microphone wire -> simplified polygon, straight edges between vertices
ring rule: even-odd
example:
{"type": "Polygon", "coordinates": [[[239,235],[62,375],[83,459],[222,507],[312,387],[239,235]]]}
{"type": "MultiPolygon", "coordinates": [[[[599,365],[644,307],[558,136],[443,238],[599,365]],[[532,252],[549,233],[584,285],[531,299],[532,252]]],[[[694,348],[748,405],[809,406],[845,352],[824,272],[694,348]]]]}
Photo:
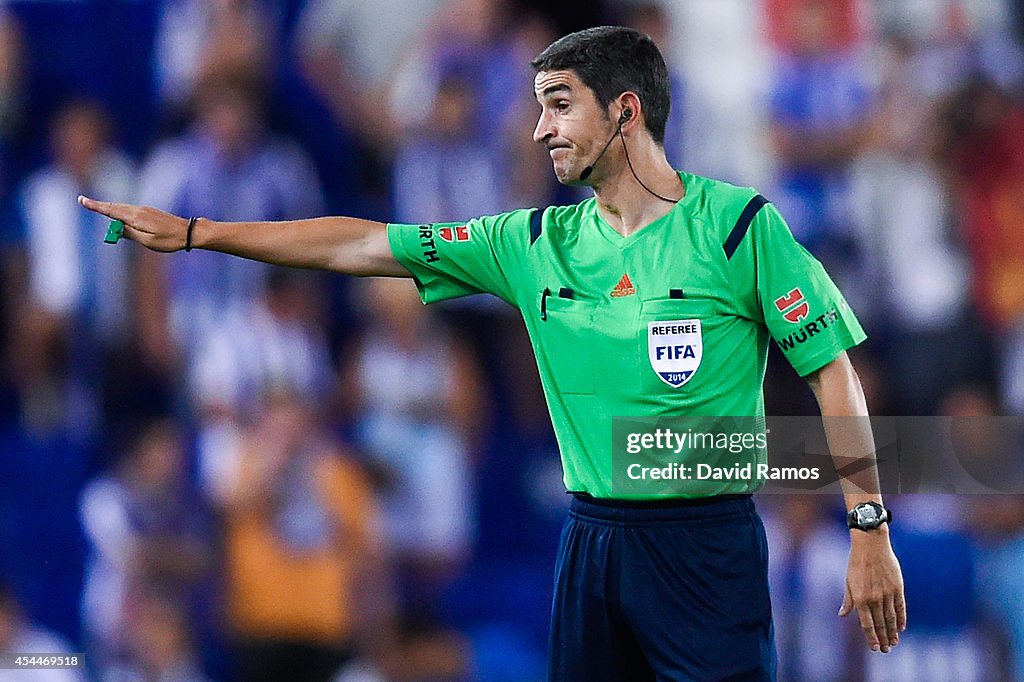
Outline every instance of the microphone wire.
{"type": "Polygon", "coordinates": [[[682,199],[669,199],[651,190],[638,176],[631,162],[626,143],[620,125],[617,132],[622,141],[623,148],[629,169],[642,188],[655,197],[665,202],[675,204],[682,199]]]}

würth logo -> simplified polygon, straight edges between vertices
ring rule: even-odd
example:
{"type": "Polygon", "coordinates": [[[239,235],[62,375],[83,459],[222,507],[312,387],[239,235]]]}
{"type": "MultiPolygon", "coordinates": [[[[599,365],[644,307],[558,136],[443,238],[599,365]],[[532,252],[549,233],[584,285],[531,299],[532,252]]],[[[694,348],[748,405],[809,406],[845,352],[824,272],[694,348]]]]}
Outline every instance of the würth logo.
{"type": "Polygon", "coordinates": [[[783,314],[783,318],[789,322],[794,324],[798,323],[809,315],[809,305],[799,288],[794,288],[784,296],[778,298],[774,300],[774,304],[779,311],[783,314]]]}
{"type": "Polygon", "coordinates": [[[610,293],[611,297],[624,297],[636,294],[636,290],[627,273],[623,275],[617,284],[610,293]]]}
{"type": "Polygon", "coordinates": [[[471,241],[470,233],[466,225],[454,227],[445,227],[439,228],[438,233],[442,240],[449,242],[462,242],[471,241]]]}

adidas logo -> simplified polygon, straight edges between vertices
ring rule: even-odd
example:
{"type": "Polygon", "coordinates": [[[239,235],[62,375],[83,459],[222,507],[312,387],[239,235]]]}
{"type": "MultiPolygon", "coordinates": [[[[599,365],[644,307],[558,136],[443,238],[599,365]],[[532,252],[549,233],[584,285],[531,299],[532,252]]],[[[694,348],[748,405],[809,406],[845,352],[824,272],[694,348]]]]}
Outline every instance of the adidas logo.
{"type": "Polygon", "coordinates": [[[630,296],[635,294],[637,292],[627,273],[623,275],[617,284],[610,293],[610,296],[614,298],[630,296]]]}

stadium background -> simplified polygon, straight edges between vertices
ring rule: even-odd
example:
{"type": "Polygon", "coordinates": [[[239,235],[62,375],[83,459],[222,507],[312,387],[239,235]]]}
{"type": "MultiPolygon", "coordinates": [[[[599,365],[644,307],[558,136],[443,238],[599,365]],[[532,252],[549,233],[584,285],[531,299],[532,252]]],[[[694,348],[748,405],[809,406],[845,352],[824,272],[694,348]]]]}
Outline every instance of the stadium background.
{"type": "MultiPolygon", "coordinates": [[[[322,274],[282,272],[201,252],[155,257],[130,244],[102,246],[103,224],[73,204],[79,191],[214,218],[285,219],[329,212],[412,222],[461,219],[520,206],[574,201],[578,197],[553,183],[547,158],[529,139],[536,113],[527,61],[556,35],[590,25],[629,22],[656,37],[673,71],[674,105],[666,151],[678,167],[756,187],[780,206],[800,240],[826,264],[859,314],[871,339],[853,354],[873,413],[895,415],[1024,414],[1024,144],[1022,3],[1015,0],[663,0],[659,2],[492,0],[11,0],[0,5],[0,179],[3,279],[0,307],[0,651],[35,646],[88,652],[94,679],[229,679],[271,670],[270,658],[349,663],[346,679],[541,680],[554,549],[566,500],[533,360],[514,311],[483,297],[422,309],[407,282],[366,283],[322,274]]],[[[917,496],[890,499],[898,520],[892,533],[906,576],[911,628],[893,654],[868,656],[854,623],[837,619],[847,544],[840,500],[809,496],[760,500],[770,534],[780,680],[1024,680],[1024,504],[1019,497],[917,496]]],[[[779,357],[773,357],[766,388],[770,414],[814,414],[813,397],[779,357]]]]}

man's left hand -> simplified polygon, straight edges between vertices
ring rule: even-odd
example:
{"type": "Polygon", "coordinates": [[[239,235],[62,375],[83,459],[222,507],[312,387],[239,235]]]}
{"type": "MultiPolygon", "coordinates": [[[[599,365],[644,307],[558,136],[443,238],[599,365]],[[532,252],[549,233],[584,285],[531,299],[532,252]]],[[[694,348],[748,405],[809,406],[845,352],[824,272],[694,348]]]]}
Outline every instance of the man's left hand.
{"type": "Polygon", "coordinates": [[[881,527],[871,531],[851,530],[851,549],[849,559],[844,600],[839,611],[839,616],[846,616],[853,608],[857,609],[862,630],[869,646],[874,651],[888,652],[890,648],[898,644],[900,632],[905,631],[907,622],[903,580],[899,563],[890,545],[887,528],[881,527]]]}

